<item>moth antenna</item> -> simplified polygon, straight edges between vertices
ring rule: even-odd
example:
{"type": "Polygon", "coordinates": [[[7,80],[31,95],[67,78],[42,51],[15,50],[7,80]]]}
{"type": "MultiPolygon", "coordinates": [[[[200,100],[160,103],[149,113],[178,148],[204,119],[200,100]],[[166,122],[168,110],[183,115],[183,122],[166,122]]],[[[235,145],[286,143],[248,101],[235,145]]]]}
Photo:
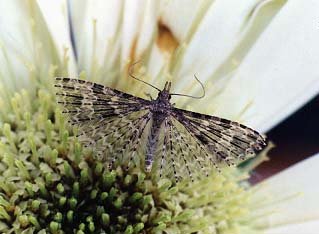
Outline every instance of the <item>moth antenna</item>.
{"type": "Polygon", "coordinates": [[[133,75],[134,71],[134,66],[138,63],[140,63],[140,61],[138,61],[136,62],[131,65],[130,65],[128,73],[129,73],[129,77],[130,76],[134,79],[144,83],[145,84],[146,84],[152,87],[160,92],[161,90],[153,85],[147,82],[140,79],[133,75]]]}
{"type": "Polygon", "coordinates": [[[200,96],[194,96],[183,94],[177,94],[179,93],[175,94],[174,93],[169,95],[173,95],[178,96],[183,96],[192,98],[199,99],[204,98],[206,93],[205,94],[205,89],[203,83],[197,78],[195,74],[194,75],[195,78],[201,86],[203,91],[203,94],[200,96]]]}

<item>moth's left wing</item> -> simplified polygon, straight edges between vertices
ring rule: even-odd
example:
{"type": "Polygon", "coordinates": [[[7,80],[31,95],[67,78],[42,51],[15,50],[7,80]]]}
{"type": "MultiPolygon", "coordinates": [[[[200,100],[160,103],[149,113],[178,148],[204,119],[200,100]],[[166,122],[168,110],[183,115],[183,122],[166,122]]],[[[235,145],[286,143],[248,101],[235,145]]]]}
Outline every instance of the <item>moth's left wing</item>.
{"type": "Polygon", "coordinates": [[[211,154],[211,163],[225,163],[229,165],[235,165],[242,161],[254,156],[256,152],[258,152],[264,148],[266,144],[266,138],[256,131],[239,123],[224,119],[215,116],[211,116],[190,111],[174,108],[172,114],[176,120],[178,120],[188,131],[195,139],[198,142],[211,154]]]}
{"type": "Polygon", "coordinates": [[[77,79],[57,77],[55,80],[55,86],[57,89],[57,93],[58,103],[62,104],[63,108],[63,112],[69,115],[72,124],[80,124],[96,119],[117,117],[121,117],[136,111],[147,109],[150,103],[150,101],[122,92],[118,90],[95,83],[77,79]]]}
{"type": "MultiPolygon", "coordinates": [[[[57,89],[57,101],[63,106],[63,111],[69,118],[70,123],[78,128],[78,132],[79,140],[86,145],[90,145],[94,146],[94,150],[104,155],[108,152],[115,156],[122,151],[124,145],[128,148],[133,147],[136,143],[132,140],[139,137],[140,132],[142,132],[149,119],[149,109],[150,101],[98,84],[92,82],[68,78],[55,78],[55,86],[57,89]]],[[[114,161],[114,157],[110,160],[114,161]]]]}

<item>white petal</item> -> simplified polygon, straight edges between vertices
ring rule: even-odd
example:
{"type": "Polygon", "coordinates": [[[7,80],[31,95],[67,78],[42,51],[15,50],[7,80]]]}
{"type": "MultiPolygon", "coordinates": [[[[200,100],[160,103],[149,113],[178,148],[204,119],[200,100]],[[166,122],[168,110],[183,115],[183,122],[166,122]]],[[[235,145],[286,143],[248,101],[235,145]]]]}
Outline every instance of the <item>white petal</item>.
{"type": "Polygon", "coordinates": [[[16,0],[10,1],[0,0],[0,9],[4,9],[0,15],[0,68],[0,78],[8,87],[17,88],[27,86],[29,82],[28,78],[37,77],[45,78],[49,76],[49,70],[55,66],[61,66],[62,62],[62,59],[57,50],[54,42],[43,18],[43,15],[35,1],[20,1],[16,0]]]}
{"type": "MultiPolygon", "coordinates": [[[[229,118],[238,118],[239,113],[243,111],[243,109],[251,100],[255,91],[251,86],[246,87],[242,90],[240,95],[236,95],[236,101],[224,95],[217,99],[216,96],[227,83],[229,79],[238,80],[236,87],[242,80],[233,75],[236,70],[259,36],[282,6],[282,1],[267,1],[251,0],[239,3],[235,3],[231,0],[223,0],[221,1],[215,1],[209,8],[202,22],[198,27],[198,31],[194,35],[189,45],[186,50],[181,69],[177,75],[179,88],[177,91],[185,93],[199,94],[200,90],[200,86],[194,82],[193,76],[195,73],[201,81],[206,82],[205,86],[207,94],[201,105],[196,99],[196,105],[193,101],[192,104],[196,107],[196,111],[202,111],[212,114],[212,110],[219,115],[229,118]],[[200,110],[198,106],[205,106],[207,109],[200,110]],[[238,101],[239,98],[244,101],[238,101]]],[[[254,77],[248,77],[249,81],[253,81],[254,77]]]]}
{"type": "Polygon", "coordinates": [[[244,3],[236,4],[230,0],[224,0],[222,1],[215,1],[209,8],[207,12],[192,39],[187,49],[183,63],[183,67],[179,74],[181,76],[186,75],[195,71],[202,80],[205,80],[209,78],[211,73],[217,69],[229,55],[239,43],[242,29],[247,19],[255,7],[258,1],[249,0],[244,3]]]}
{"type": "Polygon", "coordinates": [[[168,27],[175,37],[181,42],[187,40],[190,35],[194,21],[198,20],[195,18],[201,17],[201,11],[205,12],[207,9],[201,9],[207,7],[211,4],[212,0],[185,0],[182,2],[178,0],[165,0],[161,2],[160,8],[159,19],[160,23],[168,27]]]}
{"type": "Polygon", "coordinates": [[[76,67],[74,53],[70,36],[70,28],[68,11],[67,0],[57,0],[53,1],[47,0],[37,0],[39,7],[46,22],[48,28],[61,58],[64,56],[65,51],[66,49],[68,54],[69,60],[69,73],[68,75],[72,77],[76,75],[76,67]]]}
{"type": "MultiPolygon", "coordinates": [[[[310,221],[314,221],[313,226],[317,222],[319,222],[319,189],[318,185],[319,171],[319,154],[316,155],[297,164],[274,176],[262,183],[257,185],[259,197],[270,197],[271,203],[261,209],[261,212],[271,212],[271,215],[261,219],[261,223],[269,227],[273,227],[297,224],[299,224],[310,221]]],[[[267,202],[265,199],[265,205],[267,202]]]]}
{"type": "MultiPolygon", "coordinates": [[[[160,5],[156,8],[157,12],[157,16],[155,24],[156,34],[155,44],[153,45],[150,56],[150,60],[148,64],[148,72],[152,78],[151,83],[155,84],[159,87],[163,86],[166,80],[172,78],[163,76],[165,73],[158,79],[159,72],[163,69],[163,66],[171,62],[171,64],[179,62],[177,61],[171,61],[171,57],[174,52],[175,46],[185,46],[192,37],[210,5],[213,1],[209,0],[187,0],[183,2],[176,0],[165,1],[160,1],[160,5]],[[163,30],[167,30],[167,32],[163,32],[163,30]]],[[[171,71],[171,75],[175,75],[176,71],[171,71]]],[[[176,70],[175,66],[172,70],[176,70]]],[[[178,86],[177,82],[174,86],[178,86]]]]}
{"type": "Polygon", "coordinates": [[[121,44],[122,67],[129,62],[134,62],[140,59],[146,49],[150,47],[156,30],[157,16],[158,3],[155,1],[144,0],[140,0],[138,5],[137,3],[132,1],[126,1],[124,14],[123,15],[122,40],[121,39],[122,44],[121,44]]]}
{"type": "Polygon", "coordinates": [[[112,52],[117,56],[117,43],[119,39],[117,32],[119,25],[121,22],[121,16],[123,4],[122,1],[115,0],[105,1],[70,0],[70,6],[71,22],[74,33],[74,39],[76,48],[79,71],[85,70],[88,74],[90,76],[95,68],[94,66],[103,66],[108,68],[114,61],[114,54],[111,58],[112,52]]]}
{"type": "Polygon", "coordinates": [[[175,36],[180,40],[184,40],[192,29],[192,22],[198,15],[198,11],[211,1],[201,1],[187,0],[181,9],[180,1],[161,1],[140,0],[136,1],[96,1],[92,2],[84,1],[71,1],[72,24],[74,29],[75,35],[76,46],[78,53],[80,70],[85,70],[90,75],[99,78],[114,66],[114,63],[120,60],[121,70],[130,62],[138,61],[144,56],[150,59],[149,61],[143,60],[143,63],[148,64],[148,72],[154,77],[161,68],[164,61],[163,55],[154,42],[154,36],[158,29],[158,25],[162,24],[169,28],[175,36]],[[93,62],[96,66],[91,66],[93,62]],[[92,23],[95,18],[95,24],[92,23]]]}
{"type": "Polygon", "coordinates": [[[95,79],[110,79],[110,77],[103,77],[104,74],[108,74],[115,67],[115,63],[120,62],[121,69],[130,62],[137,59],[139,55],[143,53],[152,39],[156,21],[155,2],[146,0],[132,1],[121,1],[115,0],[113,1],[96,1],[92,2],[84,1],[71,1],[71,7],[72,23],[74,30],[76,46],[78,54],[78,62],[80,70],[85,70],[89,76],[94,76],[95,79]]]}
{"type": "Polygon", "coordinates": [[[291,224],[274,228],[271,228],[265,231],[265,234],[317,234],[319,229],[319,220],[315,220],[317,221],[311,221],[294,224],[291,224]]]}
{"type": "Polygon", "coordinates": [[[256,82],[255,89],[255,95],[251,96],[252,103],[251,107],[244,117],[246,123],[262,131],[266,131],[281,121],[319,92],[319,71],[318,67],[319,55],[319,30],[314,30],[315,20],[318,16],[319,2],[314,0],[306,3],[298,0],[288,1],[266,29],[244,60],[236,73],[235,72],[232,88],[227,90],[225,97],[229,102],[228,110],[236,109],[235,104],[239,97],[250,91],[251,82],[256,82]]]}

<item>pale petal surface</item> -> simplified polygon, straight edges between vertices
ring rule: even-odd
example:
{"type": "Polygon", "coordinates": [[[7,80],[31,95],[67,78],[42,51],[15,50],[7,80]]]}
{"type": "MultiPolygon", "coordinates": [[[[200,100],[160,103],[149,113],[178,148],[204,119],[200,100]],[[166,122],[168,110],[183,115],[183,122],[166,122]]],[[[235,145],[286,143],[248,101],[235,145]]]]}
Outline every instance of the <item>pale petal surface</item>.
{"type": "Polygon", "coordinates": [[[319,220],[314,220],[316,221],[306,221],[301,223],[291,224],[274,228],[271,228],[269,229],[264,233],[269,234],[317,234],[317,232],[319,229],[319,220]]]}
{"type": "MultiPolygon", "coordinates": [[[[0,16],[0,25],[1,29],[0,34],[0,67],[1,65],[0,77],[7,89],[14,89],[24,87],[31,83],[29,79],[37,79],[37,77],[48,77],[48,70],[53,73],[55,70],[55,66],[63,67],[67,62],[62,59],[67,59],[65,54],[59,52],[46,24],[41,11],[36,1],[0,1],[0,8],[6,10],[3,10],[0,16]]],[[[69,68],[65,67],[66,71],[69,68]]]]}
{"type": "MultiPolygon", "coordinates": [[[[311,230],[312,227],[319,227],[319,189],[317,185],[317,180],[319,177],[319,154],[318,154],[293,166],[257,185],[259,196],[269,196],[271,203],[263,207],[262,211],[271,214],[261,221],[265,227],[277,227],[267,233],[280,233],[285,234],[304,233],[311,234],[316,232],[308,232],[305,230],[311,230]],[[303,224],[304,226],[304,232],[296,232],[296,230],[303,230],[303,224]],[[289,230],[295,230],[294,232],[289,232],[289,230]]],[[[267,204],[266,199],[263,204],[267,204]]]]}
{"type": "Polygon", "coordinates": [[[106,70],[111,68],[119,55],[119,50],[118,46],[119,40],[119,35],[118,26],[122,23],[121,18],[123,11],[123,5],[122,1],[93,1],[89,2],[84,0],[76,1],[69,1],[69,9],[73,33],[79,71],[86,71],[88,76],[98,76],[96,73],[103,77],[104,73],[102,67],[106,70]]]}
{"type": "Polygon", "coordinates": [[[319,54],[319,46],[318,42],[319,34],[319,30],[316,30],[316,24],[315,20],[318,14],[319,5],[319,1],[308,1],[306,5],[305,2],[292,0],[286,3],[257,41],[234,75],[233,84],[227,86],[227,91],[221,95],[220,101],[229,100],[229,105],[223,108],[229,110],[238,109],[237,105],[237,101],[242,95],[246,95],[247,90],[244,88],[251,86],[252,81],[255,81],[255,95],[251,96],[251,106],[245,114],[243,118],[247,124],[252,126],[262,131],[266,131],[273,127],[296,110],[319,92],[319,72],[318,68],[319,54]]]}
{"type": "Polygon", "coordinates": [[[59,55],[62,58],[67,52],[69,61],[69,76],[73,77],[77,75],[76,72],[76,63],[70,35],[70,27],[67,0],[57,0],[53,1],[47,0],[38,0],[37,2],[40,9],[49,31],[52,37],[58,51],[59,55]]]}
{"type": "Polygon", "coordinates": [[[174,37],[185,38],[193,27],[191,23],[201,9],[203,5],[207,5],[210,1],[188,1],[182,12],[175,10],[180,9],[178,1],[159,1],[140,0],[135,2],[129,1],[96,1],[90,4],[86,1],[71,1],[70,7],[74,32],[76,48],[78,53],[78,62],[80,71],[84,70],[90,76],[98,80],[102,79],[108,84],[119,86],[125,90],[128,86],[133,94],[134,88],[141,84],[131,85],[131,81],[122,80],[122,76],[127,74],[126,69],[130,63],[143,59],[143,63],[147,64],[147,72],[151,74],[153,81],[165,62],[165,53],[161,51],[158,39],[158,31],[160,26],[169,27],[174,34],[174,37]],[[110,74],[113,69],[117,76],[110,74]]]}
{"type": "Polygon", "coordinates": [[[237,77],[235,72],[260,35],[284,4],[284,1],[247,1],[244,3],[236,4],[232,1],[225,1],[216,1],[211,6],[186,50],[182,67],[178,73],[178,79],[181,84],[179,87],[182,91],[190,93],[199,92],[199,86],[194,90],[193,74],[196,74],[205,84],[207,95],[198,105],[198,100],[185,101],[184,105],[197,106],[199,111],[241,121],[240,115],[251,102],[255,87],[254,77],[237,77]],[[236,93],[224,89],[233,80],[237,80],[236,85],[236,93]],[[242,79],[250,80],[251,84],[245,86],[240,84],[242,79]],[[229,96],[234,97],[236,94],[236,100],[230,100],[229,96]],[[237,94],[240,89],[240,95],[237,94]]]}

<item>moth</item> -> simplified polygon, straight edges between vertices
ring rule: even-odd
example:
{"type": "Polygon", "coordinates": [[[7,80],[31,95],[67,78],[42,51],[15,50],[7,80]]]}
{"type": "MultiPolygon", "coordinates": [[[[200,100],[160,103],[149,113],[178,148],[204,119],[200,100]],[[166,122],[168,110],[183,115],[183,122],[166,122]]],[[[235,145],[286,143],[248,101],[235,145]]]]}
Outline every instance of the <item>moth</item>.
{"type": "Polygon", "coordinates": [[[174,177],[176,182],[183,178],[188,177],[192,180],[200,174],[208,175],[213,168],[219,171],[222,165],[235,165],[253,156],[267,145],[265,137],[254,130],[239,123],[217,117],[177,108],[171,102],[172,95],[186,96],[190,95],[170,93],[171,87],[171,82],[166,82],[162,90],[133,76],[132,77],[157,89],[158,93],[157,98],[148,100],[125,93],[115,89],[91,82],[77,79],[57,77],[55,81],[57,100],[63,107],[63,112],[69,116],[69,122],[78,127],[78,138],[86,147],[91,146],[97,153],[100,159],[107,162],[110,170],[118,163],[125,165],[127,169],[133,165],[141,164],[146,172],[155,171],[159,176],[174,177]]]}

